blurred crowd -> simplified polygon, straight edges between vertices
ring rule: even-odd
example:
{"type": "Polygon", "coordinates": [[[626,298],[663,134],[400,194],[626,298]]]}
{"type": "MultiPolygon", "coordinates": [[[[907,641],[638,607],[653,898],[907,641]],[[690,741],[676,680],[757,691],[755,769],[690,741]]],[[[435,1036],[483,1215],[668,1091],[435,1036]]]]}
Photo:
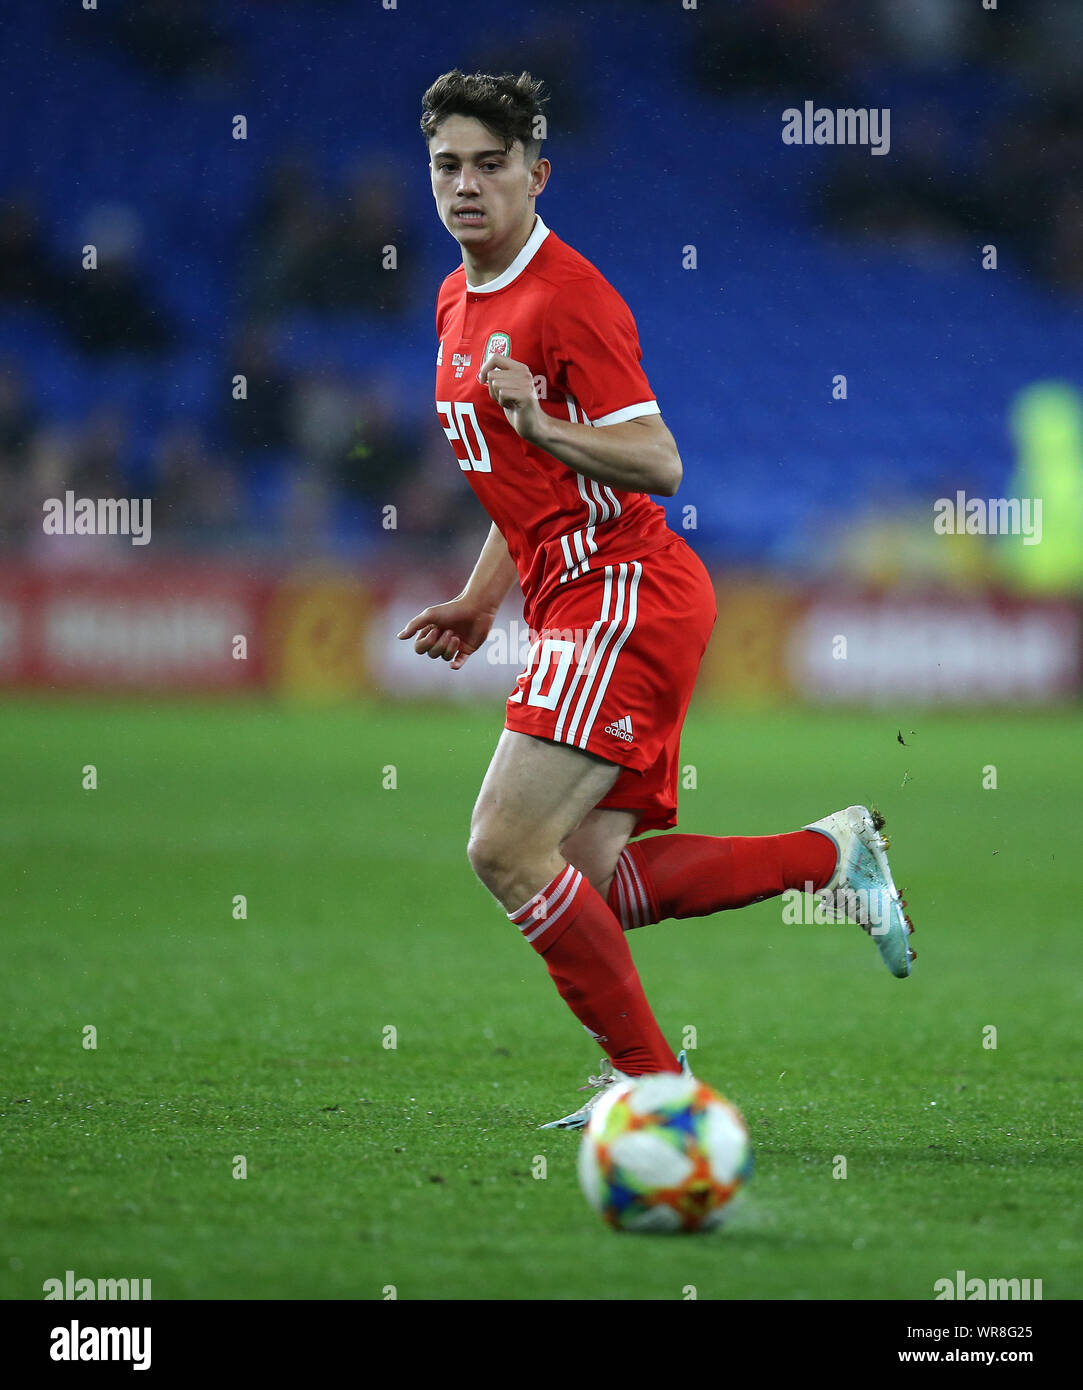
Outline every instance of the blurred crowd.
{"type": "MultiPolygon", "coordinates": [[[[271,164],[240,239],[229,331],[217,348],[216,367],[246,377],[246,396],[163,421],[149,440],[132,404],[105,398],[75,421],[46,418],[20,361],[5,361],[0,379],[0,544],[14,547],[40,531],[40,499],[71,487],[80,495],[124,495],[137,483],[155,498],[155,535],[209,548],[263,543],[299,551],[378,546],[393,515],[396,532],[426,546],[477,533],[477,509],[448,462],[446,441],[431,413],[401,399],[402,381],[323,363],[298,368],[280,353],[281,327],[295,316],[356,321],[358,332],[381,333],[431,312],[432,278],[419,273],[425,237],[395,177],[369,163],[334,181],[316,176],[317,163],[298,147],[271,164]],[[396,273],[387,273],[387,247],[394,247],[396,273]]],[[[1015,105],[978,121],[979,147],[959,149],[960,121],[926,106],[921,134],[888,160],[842,150],[817,194],[822,225],[845,235],[890,238],[893,243],[1003,241],[1053,287],[1068,294],[1083,291],[1083,82],[1079,45],[1066,42],[1063,4],[1034,0],[1025,17],[996,17],[968,0],[751,0],[706,11],[684,57],[690,80],[717,98],[811,96],[821,105],[854,105],[857,80],[894,66],[918,74],[980,64],[1017,75],[1015,105]]],[[[79,230],[98,255],[94,274],[54,253],[33,191],[11,186],[0,210],[0,312],[35,310],[70,353],[91,364],[138,358],[165,372],[200,346],[178,308],[163,301],[147,268],[138,209],[113,202],[94,209],[79,230]]],[[[210,0],[147,0],[118,7],[80,42],[115,44],[157,84],[189,93],[225,80],[249,59],[236,37],[216,23],[210,0]]],[[[574,16],[555,6],[551,22],[533,37],[532,63],[549,81],[562,129],[589,135],[599,117],[574,16]]],[[[491,45],[476,52],[477,66],[497,70],[522,67],[522,51],[491,45]]]]}
{"type": "MultiPolygon", "coordinates": [[[[222,372],[245,377],[244,393],[225,396],[216,417],[201,423],[191,417],[166,424],[153,446],[148,467],[136,467],[141,447],[130,410],[117,403],[100,405],[79,423],[60,426],[42,421],[17,360],[4,362],[0,399],[0,539],[9,543],[34,523],[25,508],[65,482],[80,495],[106,496],[125,491],[134,472],[149,480],[156,503],[156,535],[184,532],[186,542],[217,544],[241,528],[245,486],[264,472],[264,492],[278,495],[276,538],[283,527],[310,541],[314,520],[330,517],[338,503],[394,504],[408,476],[423,466],[425,434],[393,410],[387,386],[332,370],[300,372],[283,367],[276,354],[277,326],[292,314],[356,316],[359,328],[401,320],[417,303],[415,239],[394,184],[378,172],[362,171],[335,197],[319,188],[304,157],[292,155],[274,168],[242,240],[247,252],[239,269],[238,317],[222,372]],[[395,247],[396,273],[386,273],[384,247],[395,247]]],[[[83,223],[81,244],[95,247],[95,269],[65,266],[50,252],[32,193],[20,190],[0,209],[0,308],[33,309],[44,317],[66,349],[90,364],[139,359],[167,372],[174,357],[192,349],[183,324],[158,298],[140,259],[142,229],[137,211],[128,205],[101,205],[83,223]]]]}
{"type": "Polygon", "coordinates": [[[1075,294],[1083,287],[1083,9],[1066,0],[1031,0],[1025,8],[1003,5],[986,8],[969,0],[756,0],[717,8],[706,14],[688,58],[699,87],[715,95],[760,97],[788,104],[797,93],[824,108],[882,105],[900,70],[910,82],[902,82],[907,138],[895,141],[890,159],[870,159],[864,149],[847,148],[834,153],[833,171],[819,189],[819,212],[825,226],[845,235],[881,239],[895,246],[1000,244],[1051,286],[1075,294]],[[1004,78],[1009,97],[1004,108],[969,113],[965,121],[926,85],[956,74],[964,85],[975,67],[1004,78]]]}

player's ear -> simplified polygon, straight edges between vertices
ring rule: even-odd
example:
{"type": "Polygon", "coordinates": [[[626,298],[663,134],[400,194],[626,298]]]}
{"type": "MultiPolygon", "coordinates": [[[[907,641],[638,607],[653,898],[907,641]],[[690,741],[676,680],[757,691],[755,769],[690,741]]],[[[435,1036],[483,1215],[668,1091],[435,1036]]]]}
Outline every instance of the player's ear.
{"type": "Polygon", "coordinates": [[[550,162],[545,158],[539,158],[532,167],[530,173],[530,179],[528,187],[530,196],[537,196],[542,192],[548,181],[551,171],[550,162]]]}

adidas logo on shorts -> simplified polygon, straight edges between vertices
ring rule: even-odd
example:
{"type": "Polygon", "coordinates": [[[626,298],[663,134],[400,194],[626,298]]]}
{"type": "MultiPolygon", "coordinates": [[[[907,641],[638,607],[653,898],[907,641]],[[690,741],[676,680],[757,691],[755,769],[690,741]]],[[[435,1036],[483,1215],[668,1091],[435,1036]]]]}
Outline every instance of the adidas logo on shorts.
{"type": "Polygon", "coordinates": [[[605,727],[604,732],[612,736],[629,743],[634,740],[630,716],[626,716],[605,727]]]}

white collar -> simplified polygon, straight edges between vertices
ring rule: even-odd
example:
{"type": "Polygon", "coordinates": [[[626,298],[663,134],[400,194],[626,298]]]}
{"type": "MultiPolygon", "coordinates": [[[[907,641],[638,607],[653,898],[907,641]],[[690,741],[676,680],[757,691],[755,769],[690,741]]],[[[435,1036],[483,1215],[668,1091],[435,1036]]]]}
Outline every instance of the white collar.
{"type": "Polygon", "coordinates": [[[467,280],[466,287],[470,293],[492,293],[502,289],[513,282],[531,261],[545,239],[549,234],[549,230],[539,215],[535,214],[535,224],[530,236],[512,263],[494,280],[482,285],[474,286],[467,280]]]}

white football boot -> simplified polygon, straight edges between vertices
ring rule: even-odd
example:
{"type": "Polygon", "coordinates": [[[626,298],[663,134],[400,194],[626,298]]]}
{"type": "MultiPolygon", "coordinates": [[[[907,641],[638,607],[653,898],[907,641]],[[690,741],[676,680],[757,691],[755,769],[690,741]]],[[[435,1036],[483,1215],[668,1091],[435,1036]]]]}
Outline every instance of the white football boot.
{"type": "Polygon", "coordinates": [[[904,910],[905,904],[894,883],[886,854],[889,842],[881,833],[885,820],[880,813],[859,805],[846,808],[803,828],[823,834],[833,841],[839,853],[835,871],[828,883],[815,894],[832,920],[844,920],[859,923],[876,942],[882,958],[893,975],[902,979],[909,975],[917,953],[908,946],[913,926],[904,910]]]}
{"type": "MultiPolygon", "coordinates": [[[[585,1090],[593,1087],[595,1092],[581,1108],[562,1118],[539,1126],[539,1128],[549,1128],[575,1130],[584,1128],[589,1120],[591,1112],[612,1085],[636,1079],[625,1074],[615,1068],[609,1058],[605,1057],[602,1061],[599,1075],[589,1077],[586,1085],[578,1089],[585,1090]]],[[[682,1074],[688,1076],[692,1074],[687,1059],[686,1053],[683,1049],[678,1056],[682,1074]]]]}

